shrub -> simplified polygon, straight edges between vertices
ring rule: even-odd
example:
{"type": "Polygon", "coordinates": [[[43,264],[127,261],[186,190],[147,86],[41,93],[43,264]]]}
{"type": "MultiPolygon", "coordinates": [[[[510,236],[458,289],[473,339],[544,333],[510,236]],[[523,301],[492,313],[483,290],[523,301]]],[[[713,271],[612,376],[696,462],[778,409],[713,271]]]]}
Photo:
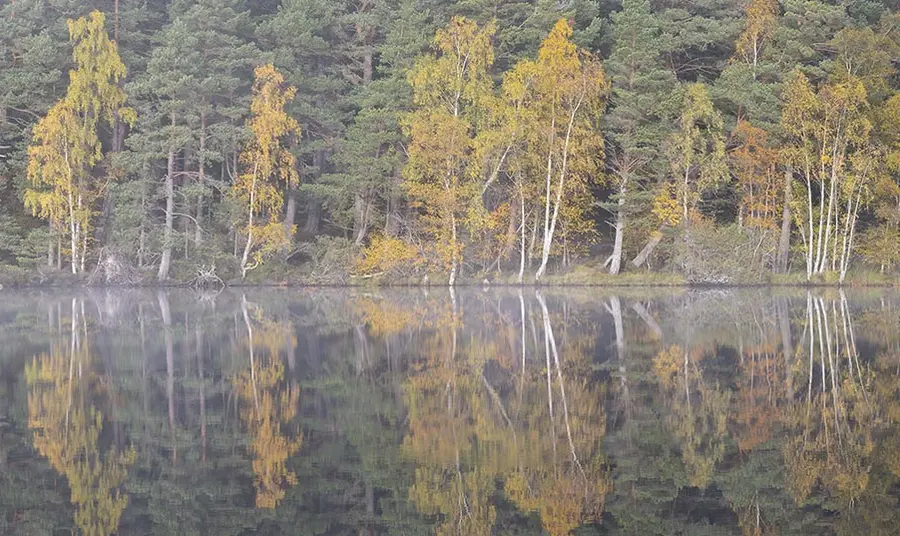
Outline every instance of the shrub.
{"type": "Polygon", "coordinates": [[[754,283],[762,282],[769,272],[777,244],[777,234],[770,230],[751,228],[741,228],[736,225],[716,226],[713,222],[702,220],[682,229],[682,234],[676,241],[674,261],[683,273],[688,282],[721,284],[754,283]]]}
{"type": "Polygon", "coordinates": [[[412,275],[422,267],[423,261],[417,247],[402,240],[381,235],[377,235],[372,237],[369,245],[357,256],[354,268],[355,273],[360,276],[371,276],[383,274],[394,277],[404,277],[412,275]]]}

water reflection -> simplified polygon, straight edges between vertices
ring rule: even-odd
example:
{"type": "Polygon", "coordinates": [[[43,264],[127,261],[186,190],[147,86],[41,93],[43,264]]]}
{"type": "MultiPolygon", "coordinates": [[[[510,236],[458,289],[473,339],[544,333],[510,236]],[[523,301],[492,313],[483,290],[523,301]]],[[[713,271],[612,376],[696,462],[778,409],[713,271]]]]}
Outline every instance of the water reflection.
{"type": "Polygon", "coordinates": [[[99,292],[67,297],[6,293],[0,305],[0,421],[0,533],[67,532],[86,534],[295,534],[410,534],[756,534],[895,534],[900,483],[900,313],[897,295],[836,292],[686,291],[660,296],[641,290],[616,294],[432,289],[428,292],[268,291],[199,295],[183,292],[99,292]]]}

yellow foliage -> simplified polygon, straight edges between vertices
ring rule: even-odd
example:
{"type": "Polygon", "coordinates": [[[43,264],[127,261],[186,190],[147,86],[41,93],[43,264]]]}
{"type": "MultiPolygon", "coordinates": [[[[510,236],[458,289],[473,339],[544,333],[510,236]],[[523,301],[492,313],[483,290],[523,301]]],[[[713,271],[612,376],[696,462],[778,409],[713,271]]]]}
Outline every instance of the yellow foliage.
{"type": "Polygon", "coordinates": [[[737,179],[741,197],[740,218],[746,217],[745,224],[752,227],[769,228],[774,229],[781,214],[781,202],[784,182],[776,175],[776,166],[778,162],[778,152],[769,145],[766,132],[740,119],[732,135],[739,144],[729,152],[733,170],[737,179]]]}
{"type": "Polygon", "coordinates": [[[126,69],[119,56],[116,44],[110,40],[104,27],[105,19],[101,12],[93,11],[89,17],[68,21],[70,38],[74,45],[73,58],[76,68],[70,71],[66,96],[55,104],[33,129],[33,144],[29,147],[27,173],[32,185],[25,193],[24,202],[34,215],[49,219],[55,230],[69,234],[73,273],[83,263],[94,203],[102,195],[103,185],[91,177],[92,168],[103,158],[98,129],[102,121],[112,126],[118,118],[130,124],[137,118],[134,110],[124,106],[127,95],[119,84],[126,75],[126,69]]]}
{"type": "Polygon", "coordinates": [[[682,218],[686,219],[696,209],[703,191],[717,185],[729,177],[723,132],[723,119],[711,100],[706,86],[701,83],[692,83],[685,88],[678,130],[670,136],[667,151],[677,195],[682,206],[682,218]]]}
{"type": "Polygon", "coordinates": [[[295,156],[281,143],[286,136],[300,136],[300,128],[296,121],[285,113],[284,108],[295,96],[296,88],[286,87],[283,75],[270,63],[256,68],[254,72],[255,79],[252,90],[251,115],[247,125],[252,136],[239,157],[244,170],[235,181],[231,191],[232,195],[246,204],[248,215],[245,230],[247,238],[241,263],[242,275],[261,264],[267,256],[287,245],[294,229],[284,229],[278,222],[283,202],[281,186],[293,187],[299,183],[299,177],[295,164],[295,156]],[[249,264],[251,252],[254,264],[249,264]]]}
{"type": "Polygon", "coordinates": [[[771,37],[777,27],[779,11],[779,6],[777,0],[752,0],[747,4],[745,28],[736,44],[736,53],[746,64],[755,68],[760,58],[763,46],[771,37]]]}
{"type": "Polygon", "coordinates": [[[673,345],[666,349],[660,351],[653,359],[653,369],[656,376],[663,385],[667,387],[672,386],[676,376],[682,368],[682,364],[684,356],[684,351],[678,346],[673,345]]]}
{"type": "Polygon", "coordinates": [[[422,212],[421,228],[433,238],[433,246],[444,267],[449,270],[452,284],[461,261],[464,242],[463,227],[477,228],[477,219],[471,219],[471,208],[480,204],[478,177],[479,163],[475,154],[475,139],[489,113],[488,108],[493,101],[493,82],[488,72],[494,58],[491,40],[496,28],[491,24],[482,27],[462,17],[454,17],[446,28],[438,31],[434,42],[436,54],[423,57],[409,73],[415,109],[403,119],[403,127],[409,138],[407,149],[409,158],[403,172],[404,184],[412,204],[422,212]]]}
{"type": "Polygon", "coordinates": [[[354,270],[356,274],[367,275],[379,273],[406,272],[412,271],[421,266],[425,261],[417,247],[400,239],[386,236],[381,234],[372,235],[369,245],[356,258],[354,270]]]}
{"type": "Polygon", "coordinates": [[[660,223],[669,226],[675,226],[680,223],[682,216],[682,211],[677,198],[677,186],[671,182],[667,182],[661,186],[653,200],[652,207],[652,212],[657,218],[660,223]]]}

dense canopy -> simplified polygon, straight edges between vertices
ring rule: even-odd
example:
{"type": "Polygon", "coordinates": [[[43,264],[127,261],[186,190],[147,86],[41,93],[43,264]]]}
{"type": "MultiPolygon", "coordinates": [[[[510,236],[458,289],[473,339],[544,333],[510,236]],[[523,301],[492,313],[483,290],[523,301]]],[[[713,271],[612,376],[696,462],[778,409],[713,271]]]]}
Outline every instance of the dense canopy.
{"type": "Polygon", "coordinates": [[[900,16],[888,0],[712,0],[704,2],[640,0],[207,0],[15,1],[0,6],[0,281],[8,283],[85,280],[114,282],[189,281],[200,277],[275,282],[423,281],[538,281],[553,277],[658,272],[697,282],[843,281],[863,273],[895,275],[900,255],[900,98],[897,70],[900,16]]]}

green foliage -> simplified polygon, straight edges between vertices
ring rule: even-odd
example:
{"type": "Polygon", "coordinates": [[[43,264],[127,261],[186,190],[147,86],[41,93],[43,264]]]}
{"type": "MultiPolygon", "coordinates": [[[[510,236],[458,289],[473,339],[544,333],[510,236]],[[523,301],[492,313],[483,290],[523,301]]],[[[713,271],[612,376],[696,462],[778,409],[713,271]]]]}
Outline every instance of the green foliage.
{"type": "Polygon", "coordinates": [[[627,271],[647,243],[655,266],[673,248],[672,234],[661,228],[708,216],[722,225],[744,224],[744,201],[751,200],[772,230],[784,228],[778,267],[791,251],[819,249],[818,227],[831,234],[811,261],[808,278],[831,269],[843,275],[860,258],[891,273],[897,267],[888,246],[896,228],[898,205],[887,183],[898,184],[896,56],[900,50],[897,7],[883,0],[688,1],[596,0],[142,0],[138,2],[58,1],[49,12],[43,0],[17,0],[0,5],[0,263],[30,269],[35,279],[49,281],[55,259],[65,256],[76,272],[93,264],[105,249],[116,251],[149,275],[192,279],[199,269],[214,265],[230,273],[242,261],[245,216],[228,193],[246,173],[239,158],[249,139],[253,69],[270,62],[298,92],[284,112],[301,127],[301,135],[284,141],[300,185],[278,185],[282,206],[272,208],[272,226],[256,229],[274,247],[258,251],[283,257],[327,237],[347,237],[358,250],[382,239],[398,240],[420,253],[408,269],[514,278],[516,272],[565,270],[578,263],[596,264],[613,251],[610,272],[627,271]],[[578,108],[570,148],[564,149],[565,110],[553,121],[554,92],[573,88],[538,56],[559,34],[559,21],[568,29],[564,40],[579,59],[592,105],[578,108]],[[764,178],[723,156],[745,149],[745,124],[761,130],[770,152],[764,178]],[[457,76],[441,66],[454,54],[447,37],[460,19],[480,29],[481,39],[457,76]],[[835,143],[800,134],[801,123],[823,125],[842,105],[851,113],[835,143]],[[817,104],[803,120],[797,114],[797,73],[802,73],[817,104]],[[459,87],[462,113],[451,121],[436,112],[459,87]],[[807,180],[804,149],[821,172],[807,180]],[[449,168],[450,188],[434,189],[449,168]],[[827,213],[809,218],[808,204],[827,213]],[[549,197],[544,178],[553,175],[549,197]]]}

